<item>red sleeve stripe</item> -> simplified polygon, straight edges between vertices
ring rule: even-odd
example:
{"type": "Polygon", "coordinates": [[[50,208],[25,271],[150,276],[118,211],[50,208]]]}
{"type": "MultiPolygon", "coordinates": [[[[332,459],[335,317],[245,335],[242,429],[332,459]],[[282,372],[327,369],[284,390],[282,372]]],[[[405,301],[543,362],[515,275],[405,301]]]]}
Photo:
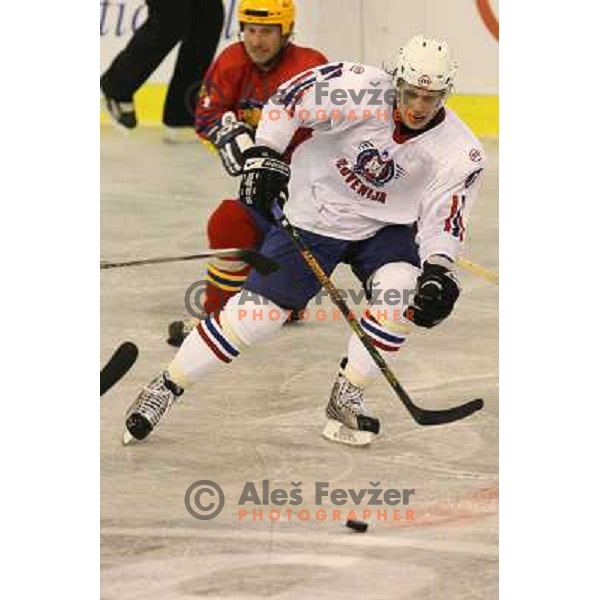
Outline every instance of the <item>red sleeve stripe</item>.
{"type": "Polygon", "coordinates": [[[452,197],[452,203],[450,215],[445,220],[444,231],[449,233],[461,241],[464,241],[465,228],[463,218],[463,214],[465,202],[465,195],[460,196],[454,195],[452,197]]]}
{"type": "Polygon", "coordinates": [[[452,221],[456,214],[458,207],[458,198],[455,194],[452,197],[452,203],[450,215],[446,218],[445,222],[444,231],[449,232],[452,226],[452,221]]]}
{"type": "Polygon", "coordinates": [[[289,83],[289,87],[291,87],[298,84],[309,77],[311,77],[314,73],[314,69],[312,69],[300,75],[294,79],[289,83]]]}

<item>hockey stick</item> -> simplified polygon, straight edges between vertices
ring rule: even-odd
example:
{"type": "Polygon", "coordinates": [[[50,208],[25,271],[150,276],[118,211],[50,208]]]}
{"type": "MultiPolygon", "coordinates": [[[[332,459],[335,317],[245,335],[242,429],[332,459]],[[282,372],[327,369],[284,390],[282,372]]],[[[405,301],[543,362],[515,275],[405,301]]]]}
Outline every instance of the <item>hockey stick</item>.
{"type": "Polygon", "coordinates": [[[475,275],[480,277],[496,285],[499,285],[499,274],[486,268],[463,257],[459,257],[457,260],[457,264],[462,268],[470,272],[475,275]]]}
{"type": "Polygon", "coordinates": [[[278,270],[279,266],[276,262],[268,258],[256,251],[249,249],[243,249],[234,248],[228,249],[209,250],[201,253],[190,255],[170,257],[164,257],[118,262],[100,262],[100,269],[108,269],[142,265],[157,264],[214,257],[223,258],[236,258],[247,263],[259,273],[263,275],[268,275],[278,270]]]}
{"type": "Polygon", "coordinates": [[[127,341],[120,345],[100,372],[100,397],[106,392],[126,374],[135,362],[138,356],[138,348],[134,343],[127,341]]]}
{"type": "Polygon", "coordinates": [[[415,421],[422,426],[444,424],[463,419],[484,407],[483,399],[476,399],[455,407],[443,410],[429,410],[416,406],[388,366],[386,362],[371,341],[331,280],[324,271],[296,230],[284,214],[278,203],[273,202],[273,213],[277,221],[282,228],[287,233],[309,267],[327,292],[334,303],[340,310],[353,331],[358,337],[393,389],[415,421]]]}

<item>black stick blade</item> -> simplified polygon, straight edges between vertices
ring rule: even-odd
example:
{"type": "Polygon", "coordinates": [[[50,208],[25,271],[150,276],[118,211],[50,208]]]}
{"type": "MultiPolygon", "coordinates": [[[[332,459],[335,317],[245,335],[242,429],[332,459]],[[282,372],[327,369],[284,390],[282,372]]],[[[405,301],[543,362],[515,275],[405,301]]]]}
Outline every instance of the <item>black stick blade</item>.
{"type": "Polygon", "coordinates": [[[414,405],[409,409],[415,420],[421,425],[438,425],[445,424],[460,420],[468,417],[472,414],[480,410],[484,407],[484,401],[481,399],[476,399],[462,405],[443,410],[428,410],[420,408],[414,405]]]}
{"type": "Polygon", "coordinates": [[[254,250],[240,250],[239,255],[240,259],[246,262],[259,273],[263,275],[268,275],[276,271],[280,268],[280,265],[275,261],[254,250]]]}
{"type": "Polygon", "coordinates": [[[106,392],[126,374],[135,362],[139,353],[137,346],[133,343],[128,341],[121,344],[113,354],[107,363],[101,371],[100,376],[100,393],[101,397],[106,392]]]}

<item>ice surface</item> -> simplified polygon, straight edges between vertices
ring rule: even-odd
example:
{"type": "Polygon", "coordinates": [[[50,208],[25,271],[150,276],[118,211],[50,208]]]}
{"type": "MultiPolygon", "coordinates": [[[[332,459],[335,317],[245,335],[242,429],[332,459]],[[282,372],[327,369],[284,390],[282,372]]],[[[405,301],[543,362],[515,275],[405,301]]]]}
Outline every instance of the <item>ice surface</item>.
{"type": "MultiPolygon", "coordinates": [[[[291,326],[191,390],[146,443],[122,447],[123,414],[139,388],[170,360],[174,350],[165,344],[167,323],[185,315],[184,291],[201,273],[201,263],[181,263],[111,270],[101,272],[101,364],[123,340],[135,341],[141,353],[131,372],[101,399],[101,597],[107,600],[356,598],[440,600],[494,599],[498,594],[498,288],[467,273],[462,274],[462,296],[451,319],[432,331],[418,331],[394,364],[394,372],[419,405],[442,408],[480,396],[486,400],[485,410],[464,421],[436,428],[422,428],[413,422],[382,377],[368,390],[367,403],[382,419],[383,433],[370,448],[353,448],[332,444],[321,438],[325,406],[339,359],[345,351],[349,331],[344,322],[308,322],[291,326]],[[245,482],[269,479],[273,488],[291,489],[291,482],[302,482],[305,510],[316,511],[313,489],[317,481],[330,481],[330,488],[372,488],[415,488],[409,507],[415,511],[415,522],[375,522],[367,534],[355,534],[334,521],[267,521],[238,520],[237,503],[245,482]],[[200,479],[214,480],[224,489],[226,504],[221,514],[213,520],[195,520],[186,510],[183,496],[190,485],[200,479]]],[[[107,127],[101,135],[102,259],[130,259],[191,253],[207,246],[203,224],[218,200],[235,195],[236,184],[224,176],[218,159],[198,145],[164,145],[158,129],[141,129],[126,138],[107,127]]],[[[473,211],[467,257],[494,270],[498,265],[498,144],[486,141],[489,163],[479,200],[473,211]]],[[[354,284],[350,271],[341,267],[333,277],[341,287],[354,284]]],[[[327,501],[322,509],[339,508],[327,501]]]]}

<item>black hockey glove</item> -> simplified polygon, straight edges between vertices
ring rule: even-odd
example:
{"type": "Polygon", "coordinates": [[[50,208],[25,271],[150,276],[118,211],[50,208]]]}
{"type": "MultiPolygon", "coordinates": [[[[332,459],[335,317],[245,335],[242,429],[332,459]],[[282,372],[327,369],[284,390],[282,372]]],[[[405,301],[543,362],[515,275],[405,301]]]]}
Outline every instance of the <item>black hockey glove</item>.
{"type": "Polygon", "coordinates": [[[240,200],[245,204],[258,212],[269,220],[273,220],[271,209],[273,200],[277,199],[281,206],[288,200],[288,184],[290,177],[290,168],[288,164],[278,152],[266,146],[254,146],[243,155],[245,160],[240,188],[240,200]]]}
{"type": "Polygon", "coordinates": [[[407,311],[407,315],[417,326],[429,328],[436,326],[449,316],[460,293],[460,287],[452,268],[452,262],[446,257],[439,255],[433,255],[425,262],[421,273],[417,280],[416,293],[412,304],[407,311]]]}
{"type": "Polygon", "coordinates": [[[254,131],[249,125],[242,121],[238,121],[233,112],[226,112],[218,123],[208,130],[206,134],[207,138],[214,144],[218,151],[223,164],[228,174],[232,176],[238,176],[242,174],[243,164],[244,161],[243,156],[244,152],[254,146],[254,131]]]}

